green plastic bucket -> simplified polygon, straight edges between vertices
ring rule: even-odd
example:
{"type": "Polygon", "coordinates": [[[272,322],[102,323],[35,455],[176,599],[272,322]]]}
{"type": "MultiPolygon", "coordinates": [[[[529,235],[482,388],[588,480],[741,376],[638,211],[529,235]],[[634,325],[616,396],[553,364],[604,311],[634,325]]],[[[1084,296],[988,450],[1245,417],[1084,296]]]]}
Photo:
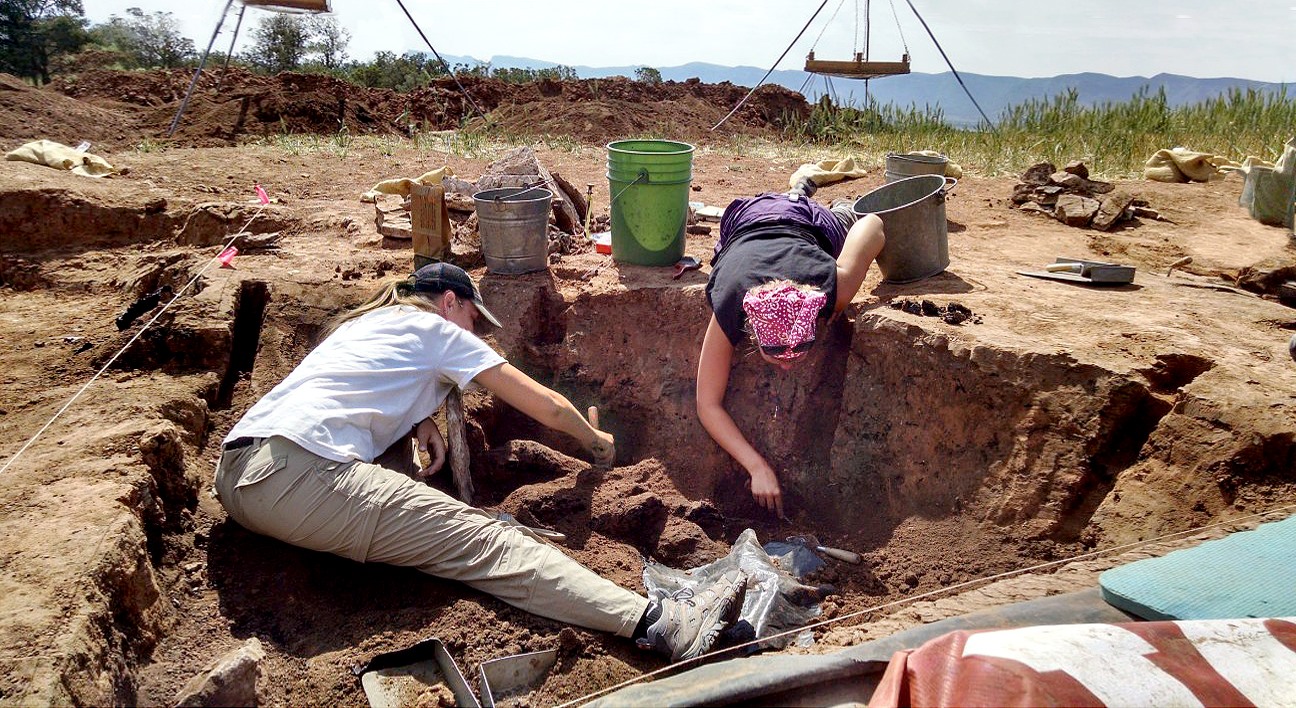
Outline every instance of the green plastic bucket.
{"type": "Polygon", "coordinates": [[[608,176],[611,201],[611,235],[612,255],[616,261],[638,265],[667,266],[674,264],[683,257],[694,146],[686,143],[661,140],[625,140],[608,143],[608,176]]]}

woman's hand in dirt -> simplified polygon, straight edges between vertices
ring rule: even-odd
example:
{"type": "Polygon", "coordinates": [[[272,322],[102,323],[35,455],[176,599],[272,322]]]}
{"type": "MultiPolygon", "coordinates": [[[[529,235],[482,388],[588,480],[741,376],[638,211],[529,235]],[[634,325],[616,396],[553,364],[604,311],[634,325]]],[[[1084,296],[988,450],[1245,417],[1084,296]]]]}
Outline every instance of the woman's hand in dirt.
{"type": "Polygon", "coordinates": [[[611,465],[615,459],[615,441],[613,436],[609,433],[599,430],[598,408],[592,405],[588,410],[589,423],[594,430],[596,438],[589,444],[589,449],[596,463],[602,465],[611,465]]]}
{"type": "Polygon", "coordinates": [[[430,418],[426,418],[417,425],[415,432],[415,436],[419,451],[429,456],[430,461],[427,466],[419,470],[418,477],[426,479],[439,471],[444,465],[446,458],[446,446],[443,438],[434,421],[430,418]]]}
{"type": "Polygon", "coordinates": [[[750,477],[750,486],[752,494],[758,504],[768,510],[775,512],[780,519],[785,518],[782,505],[781,489],[777,477],[772,468],[765,463],[749,471],[750,477]]]}

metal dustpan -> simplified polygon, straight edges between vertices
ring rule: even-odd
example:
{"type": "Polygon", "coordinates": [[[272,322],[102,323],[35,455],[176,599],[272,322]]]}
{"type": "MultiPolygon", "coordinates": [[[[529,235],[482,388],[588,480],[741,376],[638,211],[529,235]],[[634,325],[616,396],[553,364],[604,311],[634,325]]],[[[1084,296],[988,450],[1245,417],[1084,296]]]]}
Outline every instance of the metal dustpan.
{"type": "Polygon", "coordinates": [[[499,658],[484,662],[479,666],[482,704],[486,708],[508,705],[523,694],[541,686],[544,680],[558,659],[558,649],[542,651],[499,658]]]}
{"type": "Polygon", "coordinates": [[[1134,281],[1135,267],[1119,264],[1060,257],[1042,271],[1016,271],[1021,275],[1094,285],[1127,285],[1134,281]]]}
{"type": "Polygon", "coordinates": [[[480,704],[451,656],[438,638],[428,638],[404,649],[377,655],[364,665],[351,670],[358,677],[371,708],[401,708],[408,706],[435,704],[435,700],[428,700],[437,686],[446,686],[453,695],[456,705],[479,708],[480,704]]]}

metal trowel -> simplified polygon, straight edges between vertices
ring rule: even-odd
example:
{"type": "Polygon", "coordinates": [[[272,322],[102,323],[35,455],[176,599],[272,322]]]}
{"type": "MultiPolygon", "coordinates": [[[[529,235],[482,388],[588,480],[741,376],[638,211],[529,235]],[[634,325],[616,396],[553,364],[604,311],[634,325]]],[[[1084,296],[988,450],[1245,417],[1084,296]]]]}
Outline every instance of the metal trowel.
{"type": "Polygon", "coordinates": [[[857,553],[847,550],[820,545],[818,539],[813,535],[805,535],[791,536],[786,539],[790,543],[800,544],[834,559],[857,565],[862,563],[862,557],[857,553]]]}

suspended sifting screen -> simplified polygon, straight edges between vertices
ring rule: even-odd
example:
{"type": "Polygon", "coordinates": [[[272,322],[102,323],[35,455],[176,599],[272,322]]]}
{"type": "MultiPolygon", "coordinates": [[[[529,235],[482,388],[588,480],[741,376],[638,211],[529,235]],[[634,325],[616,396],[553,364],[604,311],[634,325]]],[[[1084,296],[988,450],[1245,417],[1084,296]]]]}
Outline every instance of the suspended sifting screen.
{"type": "Polygon", "coordinates": [[[244,6],[271,11],[301,13],[331,13],[331,0],[241,0],[244,6]]]}
{"type": "Polygon", "coordinates": [[[904,54],[900,62],[891,62],[863,61],[862,54],[857,53],[854,60],[842,61],[816,60],[813,50],[807,57],[804,70],[812,73],[854,79],[869,79],[910,73],[910,61],[908,53],[904,54]]]}

